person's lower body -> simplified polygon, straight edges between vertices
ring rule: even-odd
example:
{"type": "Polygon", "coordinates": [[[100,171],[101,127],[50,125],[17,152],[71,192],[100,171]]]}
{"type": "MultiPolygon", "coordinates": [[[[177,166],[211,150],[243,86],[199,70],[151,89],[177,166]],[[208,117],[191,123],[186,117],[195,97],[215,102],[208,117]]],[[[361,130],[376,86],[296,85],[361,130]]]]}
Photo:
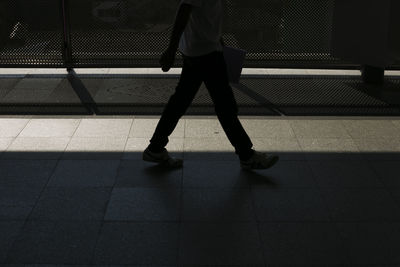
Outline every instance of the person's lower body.
{"type": "Polygon", "coordinates": [[[198,57],[190,57],[184,56],[184,62],[180,78],[174,94],[170,98],[165,108],[151,140],[150,141],[149,150],[155,152],[162,152],[169,141],[168,138],[175,128],[179,120],[184,114],[192,102],[203,80],[215,106],[215,110],[220,123],[229,140],[235,149],[235,152],[241,160],[245,160],[251,157],[255,151],[252,148],[253,144],[241,124],[238,118],[238,107],[232,89],[229,84],[224,57],[222,51],[215,51],[206,55],[198,57]]]}

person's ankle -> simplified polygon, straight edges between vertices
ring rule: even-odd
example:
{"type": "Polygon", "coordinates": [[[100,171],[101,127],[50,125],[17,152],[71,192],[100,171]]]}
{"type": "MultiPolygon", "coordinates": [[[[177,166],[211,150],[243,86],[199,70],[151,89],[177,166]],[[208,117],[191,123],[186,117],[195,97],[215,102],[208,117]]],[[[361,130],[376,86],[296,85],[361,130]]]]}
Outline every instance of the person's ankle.
{"type": "Polygon", "coordinates": [[[155,153],[160,153],[164,151],[164,149],[162,146],[161,148],[151,144],[148,146],[148,150],[149,148],[150,152],[155,153]]]}
{"type": "Polygon", "coordinates": [[[255,151],[256,150],[251,149],[251,150],[244,153],[240,153],[239,155],[239,159],[242,161],[247,161],[254,155],[255,151]]]}

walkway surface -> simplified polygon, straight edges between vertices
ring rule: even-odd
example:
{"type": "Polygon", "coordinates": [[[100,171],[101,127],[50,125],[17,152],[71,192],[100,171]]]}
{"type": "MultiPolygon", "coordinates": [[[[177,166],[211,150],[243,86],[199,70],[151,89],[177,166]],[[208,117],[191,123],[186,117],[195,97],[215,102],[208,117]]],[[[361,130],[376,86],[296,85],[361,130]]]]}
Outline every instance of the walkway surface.
{"type": "MultiPolygon", "coordinates": [[[[85,115],[89,114],[106,115],[159,115],[177,85],[181,69],[175,68],[165,74],[159,69],[112,69],[77,69],[69,73],[64,69],[0,69],[0,114],[15,114],[58,115],[62,114],[85,115]]],[[[400,71],[386,71],[385,83],[381,85],[364,84],[359,70],[311,70],[289,69],[244,69],[239,84],[231,84],[241,115],[295,116],[302,115],[318,116],[322,115],[337,116],[343,115],[392,116],[400,116],[400,71]]],[[[215,115],[213,104],[203,83],[186,115],[215,115]]]]}
{"type": "Polygon", "coordinates": [[[278,153],[282,159],[276,166],[268,170],[248,172],[242,170],[230,144],[215,117],[184,117],[178,125],[167,148],[176,156],[183,157],[185,161],[183,169],[169,170],[141,161],[141,155],[158,121],[158,117],[145,117],[121,116],[117,117],[63,116],[44,117],[30,116],[1,116],[0,122],[0,264],[7,266],[29,266],[33,264],[64,265],[198,266],[310,266],[347,265],[400,265],[400,117],[290,117],[286,116],[240,117],[257,150],[278,153]]]}

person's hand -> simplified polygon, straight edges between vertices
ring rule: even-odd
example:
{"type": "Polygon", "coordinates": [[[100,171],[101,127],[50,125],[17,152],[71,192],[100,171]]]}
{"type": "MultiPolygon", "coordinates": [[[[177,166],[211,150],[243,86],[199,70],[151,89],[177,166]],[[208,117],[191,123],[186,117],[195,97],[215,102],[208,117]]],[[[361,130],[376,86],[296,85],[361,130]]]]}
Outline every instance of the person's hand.
{"type": "Polygon", "coordinates": [[[176,53],[176,49],[171,48],[167,48],[163,53],[159,62],[163,71],[164,72],[168,72],[169,70],[172,66],[174,62],[176,53]]]}

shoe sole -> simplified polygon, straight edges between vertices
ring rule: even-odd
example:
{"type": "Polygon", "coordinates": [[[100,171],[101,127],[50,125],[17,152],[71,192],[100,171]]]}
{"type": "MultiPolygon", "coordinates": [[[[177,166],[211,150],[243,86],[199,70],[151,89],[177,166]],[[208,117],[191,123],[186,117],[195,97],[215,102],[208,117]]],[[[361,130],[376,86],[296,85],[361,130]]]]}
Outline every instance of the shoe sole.
{"type": "Polygon", "coordinates": [[[142,159],[145,161],[149,162],[158,163],[162,163],[164,160],[157,159],[153,157],[148,153],[144,152],[143,155],[142,159]]]}
{"type": "Polygon", "coordinates": [[[172,164],[167,160],[165,160],[157,159],[153,157],[148,153],[144,152],[143,155],[142,159],[147,162],[157,163],[163,165],[161,166],[167,167],[178,168],[183,166],[183,160],[174,159],[175,163],[176,164],[172,164]]]}

